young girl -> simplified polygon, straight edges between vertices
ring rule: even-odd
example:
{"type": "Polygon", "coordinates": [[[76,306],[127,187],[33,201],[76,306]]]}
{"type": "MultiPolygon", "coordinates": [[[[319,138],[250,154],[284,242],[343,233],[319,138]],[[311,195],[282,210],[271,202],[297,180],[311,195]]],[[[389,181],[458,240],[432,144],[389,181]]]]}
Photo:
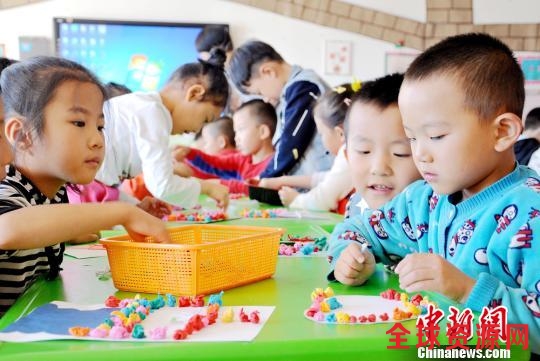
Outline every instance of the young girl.
{"type": "MultiPolygon", "coordinates": [[[[346,135],[347,156],[356,193],[351,199],[351,214],[359,214],[370,209],[377,209],[397,195],[415,180],[420,179],[420,175],[413,161],[410,143],[405,134],[398,105],[398,95],[403,79],[403,74],[395,73],[364,83],[361,89],[352,99],[352,103],[344,124],[346,135]]],[[[332,265],[336,267],[329,275],[329,280],[337,280],[342,283],[349,284],[354,284],[354,279],[349,276],[355,272],[351,266],[357,258],[361,251],[358,243],[354,242],[346,247],[340,247],[344,241],[338,233],[334,232],[331,237],[329,242],[332,265]]]]}
{"type": "Polygon", "coordinates": [[[326,211],[333,210],[343,214],[347,200],[353,188],[349,167],[345,155],[345,138],[343,124],[350,102],[354,92],[350,84],[345,84],[323,94],[318,100],[314,108],[314,120],[324,146],[335,158],[331,169],[327,172],[310,176],[285,176],[261,180],[260,185],[264,187],[279,188],[280,199],[285,206],[313,210],[322,210],[326,211]],[[301,193],[290,187],[311,188],[308,193],[301,193]]]}
{"type": "Polygon", "coordinates": [[[108,124],[105,130],[107,151],[103,165],[97,173],[96,180],[106,187],[118,187],[123,180],[133,178],[143,172],[144,181],[150,193],[157,198],[188,208],[192,207],[197,201],[200,193],[206,194],[216,200],[221,207],[226,207],[228,200],[228,192],[226,187],[212,182],[176,176],[173,172],[173,161],[169,147],[169,135],[190,132],[196,132],[202,128],[203,124],[218,118],[226,103],[228,95],[228,86],[223,67],[225,55],[221,49],[212,50],[209,60],[183,65],[174,72],[165,86],[160,92],[135,92],[110,99],[105,105],[104,109],[108,124]]]}
{"type": "Polygon", "coordinates": [[[129,204],[114,202],[103,205],[67,205],[65,182],[85,184],[93,180],[104,156],[103,115],[102,111],[105,92],[97,79],[83,67],[71,61],[50,57],[39,57],[12,65],[2,72],[0,83],[5,109],[5,131],[2,123],[0,134],[0,165],[2,169],[10,162],[6,176],[0,183],[0,277],[0,317],[39,275],[44,275],[51,280],[58,275],[63,255],[63,242],[81,235],[118,224],[124,225],[134,240],[143,241],[145,235],[153,236],[157,242],[169,242],[170,238],[162,221],[129,204]],[[14,151],[12,156],[7,140],[14,151]]]}

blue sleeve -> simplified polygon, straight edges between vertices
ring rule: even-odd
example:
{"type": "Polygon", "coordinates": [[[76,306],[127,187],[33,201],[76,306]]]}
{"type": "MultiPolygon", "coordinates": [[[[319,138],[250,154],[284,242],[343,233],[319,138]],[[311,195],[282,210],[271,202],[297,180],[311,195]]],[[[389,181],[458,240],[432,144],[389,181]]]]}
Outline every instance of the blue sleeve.
{"type": "MultiPolygon", "coordinates": [[[[427,230],[428,216],[428,202],[432,192],[430,187],[426,185],[424,181],[417,181],[411,185],[380,209],[374,210],[366,210],[363,214],[351,217],[335,227],[329,242],[329,259],[332,271],[342,251],[352,242],[368,243],[368,248],[373,254],[377,262],[393,265],[397,264],[406,254],[419,251],[418,239],[424,237],[427,230]],[[416,232],[419,228],[422,232],[416,232]]],[[[328,280],[331,280],[331,273],[328,280]]]]}
{"type": "Polygon", "coordinates": [[[286,106],[283,113],[283,126],[282,133],[276,145],[276,152],[273,159],[261,174],[261,178],[277,177],[285,174],[290,171],[302,156],[312,140],[316,131],[316,127],[312,113],[313,104],[315,100],[314,96],[318,96],[320,92],[316,84],[306,81],[299,81],[289,86],[285,94],[286,106]]]}
{"type": "Polygon", "coordinates": [[[489,245],[499,245],[505,249],[501,256],[488,248],[489,267],[492,272],[500,268],[504,269],[504,277],[509,276],[515,281],[515,287],[508,286],[509,280],[505,284],[501,279],[501,274],[495,275],[485,272],[481,273],[464,306],[471,308],[474,311],[480,312],[485,307],[505,306],[507,310],[507,318],[508,324],[528,324],[529,344],[533,353],[540,353],[540,266],[538,256],[540,252],[540,210],[531,207],[530,218],[512,237],[500,234],[494,234],[489,241],[489,245]]]}

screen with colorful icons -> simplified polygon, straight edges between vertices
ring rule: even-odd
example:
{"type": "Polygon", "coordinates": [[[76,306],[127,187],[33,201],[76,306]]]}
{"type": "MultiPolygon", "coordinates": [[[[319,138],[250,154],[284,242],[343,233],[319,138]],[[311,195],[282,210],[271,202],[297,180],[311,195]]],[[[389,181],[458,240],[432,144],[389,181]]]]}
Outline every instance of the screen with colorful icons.
{"type": "Polygon", "coordinates": [[[166,23],[99,20],[64,18],[55,18],[54,23],[57,55],[80,63],[95,73],[103,83],[112,82],[124,85],[133,91],[148,91],[161,89],[173,71],[183,64],[196,61],[197,57],[195,46],[196,37],[206,24],[166,23]]]}

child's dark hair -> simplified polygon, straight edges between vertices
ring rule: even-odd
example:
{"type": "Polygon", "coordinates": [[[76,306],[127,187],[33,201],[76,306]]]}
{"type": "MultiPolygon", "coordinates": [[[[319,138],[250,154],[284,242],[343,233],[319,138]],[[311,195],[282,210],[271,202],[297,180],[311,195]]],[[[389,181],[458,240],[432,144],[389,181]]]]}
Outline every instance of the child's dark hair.
{"type": "Polygon", "coordinates": [[[487,34],[477,33],[468,33],[447,38],[427,49],[412,62],[405,74],[405,81],[413,81],[422,80],[434,75],[442,75],[455,79],[462,88],[465,108],[475,113],[482,120],[488,120],[504,112],[511,112],[521,117],[525,98],[523,73],[510,48],[499,40],[487,34]]]}
{"type": "Polygon", "coordinates": [[[253,99],[248,101],[241,104],[236,111],[237,112],[243,109],[247,109],[252,116],[253,120],[262,125],[266,125],[270,130],[272,137],[274,134],[276,129],[277,121],[277,115],[275,109],[271,104],[264,101],[260,99],[253,99]]]}
{"type": "Polygon", "coordinates": [[[126,94],[132,93],[132,90],[126,86],[125,85],[113,82],[109,82],[104,85],[104,86],[107,92],[108,97],[109,99],[118,96],[126,94]]]}
{"type": "Polygon", "coordinates": [[[197,62],[185,64],[176,69],[169,78],[168,83],[183,81],[194,78],[199,78],[203,82],[207,83],[207,87],[204,96],[203,101],[211,101],[215,106],[225,107],[228,98],[229,90],[229,85],[224,70],[224,65],[226,58],[225,53],[222,49],[214,48],[210,52],[210,57],[206,61],[199,59],[197,62]],[[205,82],[203,78],[208,80],[205,82]]]}
{"type": "Polygon", "coordinates": [[[316,117],[321,119],[326,126],[331,129],[337,126],[342,126],[344,122],[352,98],[355,93],[350,83],[339,85],[334,89],[326,91],[325,93],[318,98],[313,111],[316,117]]]}
{"type": "Polygon", "coordinates": [[[218,136],[221,135],[225,137],[228,144],[234,147],[236,146],[234,138],[235,136],[233,125],[233,121],[231,117],[227,116],[222,116],[214,121],[205,125],[205,127],[211,128],[211,131],[214,136],[218,136]]]}
{"type": "Polygon", "coordinates": [[[12,116],[20,116],[25,120],[24,125],[27,132],[35,131],[38,136],[42,134],[44,123],[44,110],[56,93],[57,89],[66,82],[72,81],[90,83],[96,85],[102,93],[104,102],[107,98],[106,91],[96,76],[83,66],[67,59],[43,56],[39,56],[13,64],[3,71],[0,78],[0,86],[3,90],[2,95],[4,103],[6,118],[12,116]]]}
{"type": "Polygon", "coordinates": [[[360,90],[354,94],[344,123],[345,134],[347,134],[350,121],[350,110],[353,104],[359,102],[376,106],[383,110],[392,105],[397,105],[399,92],[402,83],[404,79],[404,75],[401,73],[395,73],[362,83],[360,90]]]}
{"type": "MultiPolygon", "coordinates": [[[[1,57],[0,58],[0,74],[1,74],[3,70],[7,68],[9,66],[17,62],[18,61],[9,58],[1,57]]],[[[0,89],[0,96],[1,94],[1,87],[0,89]]]]}
{"type": "Polygon", "coordinates": [[[281,63],[284,61],[280,54],[276,52],[273,47],[261,41],[253,40],[242,45],[233,52],[229,65],[229,74],[233,82],[238,89],[245,93],[244,87],[249,85],[252,76],[262,61],[275,61],[281,63]]]}
{"type": "Polygon", "coordinates": [[[525,119],[524,125],[524,129],[527,130],[534,130],[540,128],[540,107],[537,107],[529,111],[525,119]]]}
{"type": "Polygon", "coordinates": [[[198,53],[205,52],[210,52],[212,48],[217,47],[223,49],[225,52],[233,50],[233,43],[230,35],[228,26],[215,24],[211,24],[205,26],[197,36],[195,40],[195,46],[198,53]]]}

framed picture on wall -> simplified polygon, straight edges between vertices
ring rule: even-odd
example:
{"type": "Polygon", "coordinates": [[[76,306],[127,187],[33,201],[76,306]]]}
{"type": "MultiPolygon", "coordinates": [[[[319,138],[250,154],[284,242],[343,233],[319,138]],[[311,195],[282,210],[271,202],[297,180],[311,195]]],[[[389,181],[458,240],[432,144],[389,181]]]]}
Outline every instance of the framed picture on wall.
{"type": "Polygon", "coordinates": [[[540,85],[540,53],[525,52],[523,53],[517,53],[516,56],[524,75],[526,85],[540,85]]]}
{"type": "Polygon", "coordinates": [[[405,52],[395,52],[386,52],[385,57],[385,74],[391,74],[396,72],[400,72],[402,73],[406,71],[408,67],[411,63],[416,57],[420,52],[409,51],[405,52]]]}
{"type": "Polygon", "coordinates": [[[352,44],[350,41],[330,40],[326,40],[325,45],[324,60],[325,74],[330,75],[350,76],[352,73],[352,44]]]}

